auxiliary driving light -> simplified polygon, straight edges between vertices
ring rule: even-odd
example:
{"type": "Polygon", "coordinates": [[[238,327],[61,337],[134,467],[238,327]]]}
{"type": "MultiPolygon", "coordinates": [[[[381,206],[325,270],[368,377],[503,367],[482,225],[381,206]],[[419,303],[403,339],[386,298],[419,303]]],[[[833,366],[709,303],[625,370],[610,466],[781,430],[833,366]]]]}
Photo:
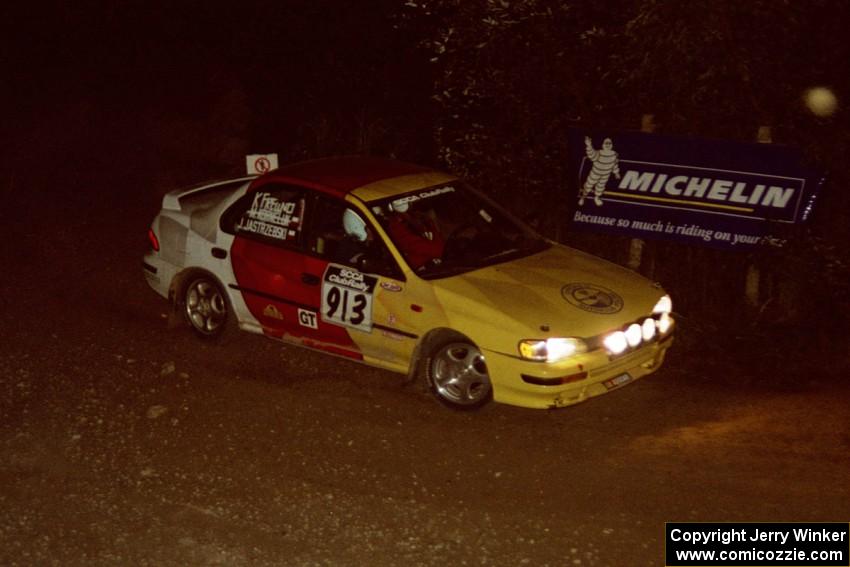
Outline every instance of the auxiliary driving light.
{"type": "Polygon", "coordinates": [[[643,321],[642,327],[642,336],[644,341],[647,342],[653,339],[655,335],[656,331],[656,322],[653,318],[648,318],[643,321]]]}
{"type": "Polygon", "coordinates": [[[625,332],[626,337],[628,345],[633,348],[638,346],[640,344],[642,337],[642,330],[641,326],[636,323],[632,323],[634,324],[629,325],[625,332]]]}
{"type": "Polygon", "coordinates": [[[607,350],[613,355],[617,355],[625,351],[628,346],[628,343],[626,335],[623,331],[615,331],[604,338],[603,343],[607,350]]]}
{"type": "Polygon", "coordinates": [[[656,314],[668,313],[672,312],[672,301],[669,295],[665,295],[660,298],[656,304],[653,309],[653,313],[656,314]]]}
{"type": "Polygon", "coordinates": [[[668,313],[662,313],[658,320],[658,329],[661,334],[666,334],[669,330],[672,323],[672,319],[668,313]]]}

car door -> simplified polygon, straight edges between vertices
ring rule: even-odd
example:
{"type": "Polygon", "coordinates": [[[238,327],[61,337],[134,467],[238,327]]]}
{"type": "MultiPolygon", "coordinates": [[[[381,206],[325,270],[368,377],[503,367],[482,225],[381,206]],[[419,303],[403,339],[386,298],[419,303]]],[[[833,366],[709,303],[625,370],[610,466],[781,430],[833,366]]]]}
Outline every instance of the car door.
{"type": "Polygon", "coordinates": [[[316,193],[316,214],[310,217],[306,234],[308,252],[306,270],[312,276],[321,278],[318,323],[320,328],[343,330],[358,352],[370,361],[390,367],[406,366],[417,336],[396,327],[398,307],[403,301],[404,276],[362,207],[351,201],[346,201],[330,195],[316,193]],[[353,242],[343,229],[343,218],[347,211],[361,220],[368,235],[368,242],[353,242]]]}
{"type": "Polygon", "coordinates": [[[251,190],[224,214],[221,227],[234,235],[230,256],[236,281],[236,289],[242,293],[246,305],[268,336],[319,348],[349,357],[360,358],[360,353],[343,328],[320,325],[319,316],[321,277],[324,270],[323,263],[308,255],[304,228],[313,200],[310,190],[297,186],[274,183],[267,183],[251,190]]]}

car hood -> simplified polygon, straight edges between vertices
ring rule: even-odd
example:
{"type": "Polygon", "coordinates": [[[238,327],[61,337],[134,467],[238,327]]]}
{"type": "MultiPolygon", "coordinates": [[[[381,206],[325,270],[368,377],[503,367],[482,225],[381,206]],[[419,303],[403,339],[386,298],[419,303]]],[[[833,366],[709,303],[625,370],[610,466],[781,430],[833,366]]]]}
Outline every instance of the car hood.
{"type": "Polygon", "coordinates": [[[621,326],[628,322],[650,314],[656,302],[664,293],[659,286],[630,270],[604,260],[562,245],[554,245],[548,250],[520,259],[476,270],[452,277],[432,281],[437,298],[444,307],[451,326],[459,330],[470,329],[493,339],[490,348],[504,348],[515,349],[516,341],[522,338],[540,338],[560,336],[591,337],[621,326]],[[505,344],[498,347],[493,342],[505,344]]]}

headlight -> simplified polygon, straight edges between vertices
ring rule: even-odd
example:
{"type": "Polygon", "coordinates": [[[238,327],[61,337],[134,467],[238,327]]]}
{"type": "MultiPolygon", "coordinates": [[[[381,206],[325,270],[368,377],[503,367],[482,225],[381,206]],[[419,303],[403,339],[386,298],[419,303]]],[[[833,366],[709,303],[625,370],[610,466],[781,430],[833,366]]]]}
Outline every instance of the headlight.
{"type": "Polygon", "coordinates": [[[552,338],[548,339],[528,339],[520,341],[519,346],[520,357],[530,360],[538,361],[555,362],[562,360],[576,354],[586,351],[586,345],[581,339],[573,338],[552,338]]]}
{"type": "Polygon", "coordinates": [[[656,304],[653,309],[653,314],[659,314],[668,313],[668,314],[672,312],[672,300],[669,295],[665,295],[660,298],[656,304]]]}

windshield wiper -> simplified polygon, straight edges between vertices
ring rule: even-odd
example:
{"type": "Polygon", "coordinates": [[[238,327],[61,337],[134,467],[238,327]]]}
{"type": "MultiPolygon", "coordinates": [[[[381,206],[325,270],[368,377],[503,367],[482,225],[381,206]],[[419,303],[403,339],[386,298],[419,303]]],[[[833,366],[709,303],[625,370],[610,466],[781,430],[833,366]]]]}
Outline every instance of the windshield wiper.
{"type": "Polygon", "coordinates": [[[535,253],[544,249],[545,240],[540,239],[535,239],[531,240],[523,240],[519,245],[503,250],[494,253],[483,257],[481,262],[489,262],[506,256],[510,256],[523,253],[528,254],[535,253]]]}
{"type": "Polygon", "coordinates": [[[477,265],[446,265],[444,264],[438,268],[427,270],[428,271],[417,272],[419,276],[425,279],[429,279],[442,277],[446,277],[463,273],[481,268],[483,266],[477,265]]]}

